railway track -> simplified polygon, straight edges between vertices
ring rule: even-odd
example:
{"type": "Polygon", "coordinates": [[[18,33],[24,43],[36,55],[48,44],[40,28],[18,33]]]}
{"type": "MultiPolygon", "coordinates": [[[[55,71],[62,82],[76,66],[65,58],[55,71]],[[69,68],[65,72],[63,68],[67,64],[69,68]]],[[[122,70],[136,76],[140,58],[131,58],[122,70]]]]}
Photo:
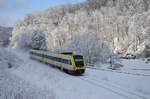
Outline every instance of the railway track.
{"type": "Polygon", "coordinates": [[[143,76],[150,77],[150,75],[148,74],[135,73],[128,72],[122,71],[111,70],[98,68],[88,66],[87,68],[86,66],[86,68],[98,70],[103,71],[113,72],[126,74],[139,76],[143,76]]]}
{"type": "Polygon", "coordinates": [[[80,77],[78,78],[84,81],[86,81],[86,82],[98,87],[102,88],[113,93],[123,97],[127,99],[147,99],[147,98],[138,94],[127,90],[116,85],[108,83],[108,82],[101,81],[93,78],[88,78],[90,77],[82,76],[84,77],[80,77]]]}

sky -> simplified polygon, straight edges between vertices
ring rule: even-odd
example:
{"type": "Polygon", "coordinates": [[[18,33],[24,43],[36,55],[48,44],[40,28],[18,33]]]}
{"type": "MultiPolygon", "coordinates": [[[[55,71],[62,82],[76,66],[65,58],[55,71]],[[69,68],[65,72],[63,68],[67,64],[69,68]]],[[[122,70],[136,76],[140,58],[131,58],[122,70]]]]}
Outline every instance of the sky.
{"type": "Polygon", "coordinates": [[[85,0],[0,0],[0,25],[3,26],[9,27],[14,25],[17,20],[19,20],[23,19],[26,14],[38,11],[42,11],[50,7],[52,7],[58,5],[66,4],[71,3],[75,3],[82,2],[85,0]]]}

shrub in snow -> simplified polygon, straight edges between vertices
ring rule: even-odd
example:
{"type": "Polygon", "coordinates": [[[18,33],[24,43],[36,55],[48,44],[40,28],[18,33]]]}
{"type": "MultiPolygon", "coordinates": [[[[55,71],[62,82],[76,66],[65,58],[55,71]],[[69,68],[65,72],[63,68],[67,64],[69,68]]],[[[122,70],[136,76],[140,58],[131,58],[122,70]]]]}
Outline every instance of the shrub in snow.
{"type": "Polygon", "coordinates": [[[18,59],[19,58],[12,53],[5,49],[0,48],[0,69],[4,69],[8,68],[17,67],[18,66],[20,61],[22,60],[18,59]]]}
{"type": "Polygon", "coordinates": [[[112,55],[110,55],[110,59],[109,60],[110,66],[107,68],[115,70],[121,67],[123,67],[123,65],[121,63],[120,57],[118,55],[114,54],[112,55]]]}
{"type": "Polygon", "coordinates": [[[146,58],[150,57],[150,45],[146,45],[144,50],[142,54],[144,55],[142,56],[146,58]]]}
{"type": "Polygon", "coordinates": [[[149,58],[150,56],[150,45],[148,43],[147,46],[146,44],[144,48],[140,53],[136,54],[137,59],[138,58],[149,58]]]}
{"type": "Polygon", "coordinates": [[[145,60],[145,63],[150,63],[150,57],[148,58],[143,59],[144,62],[145,60]]]}
{"type": "Polygon", "coordinates": [[[108,60],[110,55],[112,55],[112,53],[110,49],[104,44],[100,43],[99,39],[96,37],[97,36],[90,33],[85,33],[87,34],[73,36],[70,40],[70,41],[67,42],[65,46],[67,49],[71,51],[75,54],[80,54],[86,57],[87,57],[87,59],[88,63],[92,63],[92,64],[97,62],[98,61],[102,62],[102,63],[107,61],[108,60]]]}

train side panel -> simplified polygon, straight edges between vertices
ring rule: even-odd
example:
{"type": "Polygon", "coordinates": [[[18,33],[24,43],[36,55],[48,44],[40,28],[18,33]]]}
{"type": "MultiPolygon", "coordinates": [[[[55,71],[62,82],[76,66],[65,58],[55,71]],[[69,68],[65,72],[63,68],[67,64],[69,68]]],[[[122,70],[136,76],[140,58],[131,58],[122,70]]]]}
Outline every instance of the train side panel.
{"type": "Polygon", "coordinates": [[[71,60],[71,56],[62,55],[56,54],[54,54],[48,51],[40,51],[32,50],[29,52],[38,53],[36,54],[41,54],[41,57],[40,55],[38,56],[33,54],[32,53],[31,58],[41,61],[45,63],[52,64],[50,65],[56,66],[60,68],[70,70],[74,70],[74,69],[71,64],[64,63],[63,64],[61,60],[60,62],[52,60],[45,56],[51,56],[59,58],[62,58],[64,61],[64,59],[72,61],[71,60]]]}

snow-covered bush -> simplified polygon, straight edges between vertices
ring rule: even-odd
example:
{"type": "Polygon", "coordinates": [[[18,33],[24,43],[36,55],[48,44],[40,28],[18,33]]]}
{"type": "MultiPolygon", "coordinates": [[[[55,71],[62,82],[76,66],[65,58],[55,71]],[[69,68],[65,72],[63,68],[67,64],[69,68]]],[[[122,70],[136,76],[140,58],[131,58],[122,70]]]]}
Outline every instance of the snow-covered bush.
{"type": "Polygon", "coordinates": [[[150,57],[150,45],[146,45],[144,50],[141,54],[141,57],[146,58],[150,57]]]}
{"type": "Polygon", "coordinates": [[[97,36],[90,33],[85,33],[87,34],[73,36],[67,43],[65,46],[67,49],[71,51],[75,54],[79,54],[84,56],[87,57],[88,61],[88,63],[94,63],[98,61],[102,62],[106,62],[109,58],[110,55],[112,55],[112,53],[110,49],[105,45],[101,43],[100,42],[98,38],[96,37],[97,36]]]}
{"type": "Polygon", "coordinates": [[[9,68],[15,67],[15,68],[19,66],[19,64],[21,61],[18,57],[11,52],[6,49],[0,48],[0,68],[1,70],[9,68]]]}

